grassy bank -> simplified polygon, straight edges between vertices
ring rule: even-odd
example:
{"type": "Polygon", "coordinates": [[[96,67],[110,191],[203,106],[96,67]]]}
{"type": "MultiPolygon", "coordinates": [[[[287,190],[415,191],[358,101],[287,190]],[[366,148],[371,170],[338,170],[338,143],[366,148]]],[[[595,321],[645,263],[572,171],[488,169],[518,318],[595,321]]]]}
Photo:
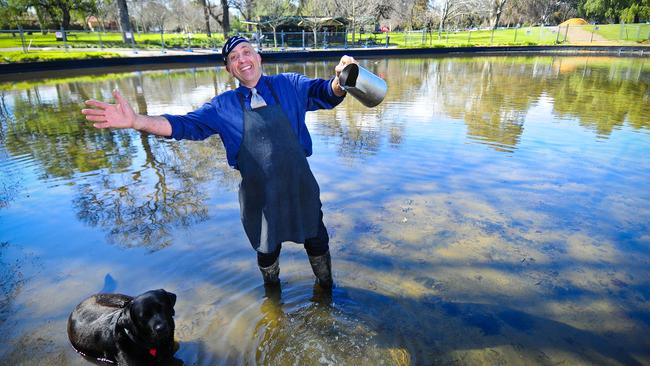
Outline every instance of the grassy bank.
{"type": "MultiPolygon", "coordinates": [[[[45,35],[40,32],[24,32],[25,47],[49,47],[64,48],[65,45],[70,48],[129,48],[133,46],[132,44],[123,42],[121,33],[93,32],[69,32],[65,44],[62,40],[57,40],[54,32],[49,32],[45,35]]],[[[221,47],[224,42],[223,35],[213,35],[209,37],[205,34],[194,34],[188,37],[186,34],[170,33],[164,34],[162,38],[159,33],[135,34],[135,42],[137,47],[145,48],[150,46],[157,47],[162,47],[164,41],[165,47],[174,48],[180,48],[195,47],[204,48],[221,47]]],[[[4,32],[0,34],[0,48],[18,48],[23,47],[19,32],[12,33],[4,32]]]]}
{"type": "MultiPolygon", "coordinates": [[[[429,32],[416,31],[408,32],[356,33],[353,41],[352,33],[347,33],[347,47],[389,47],[412,48],[489,46],[573,44],[639,45],[650,45],[650,24],[609,24],[607,25],[590,25],[563,27],[529,27],[488,30],[473,30],[442,32],[433,31],[429,32]]],[[[121,33],[91,32],[68,32],[66,42],[57,39],[55,32],[51,31],[44,34],[39,31],[23,32],[24,45],[19,32],[11,33],[3,30],[0,34],[0,50],[0,62],[5,63],[114,57],[119,53],[111,52],[111,48],[161,49],[163,47],[172,49],[209,49],[220,50],[225,38],[220,34],[214,34],[209,38],[206,34],[150,33],[135,34],[135,44],[123,42],[121,33]],[[28,53],[21,52],[24,46],[28,53]]],[[[329,38],[339,40],[339,44],[328,43],[327,36],[317,36],[317,48],[339,48],[344,46],[340,40],[344,38],[339,34],[337,38],[329,38]]],[[[265,34],[266,40],[264,48],[268,50],[273,38],[273,34],[265,34]]],[[[293,34],[293,47],[301,47],[295,43],[296,34],[293,34]]],[[[309,35],[307,47],[311,45],[312,34],[309,35]]],[[[276,37],[279,43],[282,38],[279,32],[276,37]]]]}
{"type": "Polygon", "coordinates": [[[618,40],[643,42],[647,43],[650,39],[650,24],[606,24],[608,25],[589,26],[585,26],[587,30],[591,31],[593,29],[595,33],[609,40],[615,41],[618,40]]]}
{"type": "MultiPolygon", "coordinates": [[[[562,27],[558,36],[558,27],[547,27],[539,26],[490,30],[473,30],[438,32],[434,30],[430,32],[415,31],[411,32],[355,33],[354,46],[386,45],[387,36],[390,46],[404,47],[455,46],[475,45],[479,46],[523,44],[524,45],[549,44],[566,41],[564,36],[566,28],[562,27]]],[[[56,39],[55,32],[51,31],[45,34],[37,31],[23,32],[25,47],[48,47],[63,48],[65,44],[70,48],[129,48],[133,46],[130,42],[124,43],[121,33],[93,32],[68,32],[67,43],[56,39]]],[[[163,46],[169,48],[212,48],[219,49],[225,40],[222,34],[214,34],[208,38],[206,34],[152,33],[135,33],[135,45],[140,48],[159,48],[163,46]]],[[[608,24],[600,25],[571,26],[571,28],[581,29],[586,33],[594,33],[609,41],[620,42],[649,42],[650,34],[650,24],[608,24]]],[[[3,30],[0,34],[0,48],[19,48],[23,46],[19,32],[11,33],[3,30]]],[[[267,45],[272,44],[273,35],[265,33],[267,45]]],[[[318,35],[318,48],[322,47],[323,36],[318,35]]],[[[347,34],[348,44],[352,45],[352,32],[347,34]]],[[[309,44],[312,36],[310,32],[306,32],[309,44]]],[[[276,41],[281,42],[281,36],[278,32],[276,41]]],[[[329,45],[330,48],[342,45],[329,45]]]]}
{"type": "Polygon", "coordinates": [[[9,63],[27,62],[46,61],[73,59],[89,59],[102,58],[117,57],[122,56],[118,53],[114,52],[78,52],[70,51],[72,52],[56,51],[39,51],[27,53],[23,53],[22,51],[14,51],[4,52],[0,51],[0,62],[9,63]]]}

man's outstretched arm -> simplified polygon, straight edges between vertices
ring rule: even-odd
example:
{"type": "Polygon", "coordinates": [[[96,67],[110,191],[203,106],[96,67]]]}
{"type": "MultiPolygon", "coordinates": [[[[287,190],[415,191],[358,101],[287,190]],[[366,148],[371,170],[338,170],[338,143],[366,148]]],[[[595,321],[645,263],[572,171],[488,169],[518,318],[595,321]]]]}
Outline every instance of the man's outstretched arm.
{"type": "Polygon", "coordinates": [[[168,120],[162,116],[149,116],[137,114],[126,100],[121,95],[117,90],[113,90],[113,94],[117,104],[112,104],[94,100],[89,100],[84,103],[92,108],[84,109],[80,112],[85,115],[87,120],[94,122],[93,126],[100,129],[109,128],[119,128],[121,129],[130,128],[156,135],[168,137],[172,135],[172,127],[168,120]]]}

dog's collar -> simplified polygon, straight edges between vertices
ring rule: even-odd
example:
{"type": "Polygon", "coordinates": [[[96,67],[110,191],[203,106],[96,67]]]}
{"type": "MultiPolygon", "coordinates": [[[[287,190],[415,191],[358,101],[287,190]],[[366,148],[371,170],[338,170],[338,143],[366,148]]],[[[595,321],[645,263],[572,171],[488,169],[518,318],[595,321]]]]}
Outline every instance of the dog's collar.
{"type": "MultiPolygon", "coordinates": [[[[133,343],[137,344],[141,344],[143,342],[139,342],[135,335],[132,335],[127,328],[122,328],[127,336],[133,343]]],[[[157,355],[157,349],[155,348],[148,348],[148,352],[151,356],[155,358],[157,355]]]]}

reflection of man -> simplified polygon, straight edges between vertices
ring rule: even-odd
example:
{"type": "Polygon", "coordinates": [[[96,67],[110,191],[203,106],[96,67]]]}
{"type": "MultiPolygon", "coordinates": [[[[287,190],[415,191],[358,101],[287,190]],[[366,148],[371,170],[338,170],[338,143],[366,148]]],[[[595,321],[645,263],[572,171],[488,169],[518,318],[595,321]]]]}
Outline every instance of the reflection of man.
{"type": "Polygon", "coordinates": [[[318,284],[325,289],[333,286],[328,232],[323,224],[319,188],[306,159],[312,152],[312,142],[305,123],[305,112],[324,108],[329,109],[339,104],[345,95],[338,82],[338,75],[346,65],[355,61],[352,57],[343,56],[335,69],[336,76],[330,80],[310,79],[302,75],[289,73],[270,76],[262,75],[261,58],[246,38],[235,36],[227,40],[222,50],[227,71],[240,82],[237,89],[220,94],[197,110],[184,115],[147,116],[136,114],[130,105],[118,92],[114,92],[116,105],[89,99],[86,104],[95,108],[81,110],[88,120],[93,121],[96,128],[130,128],[170,138],[200,140],[219,133],[225,147],[229,164],[240,171],[242,178],[239,195],[242,222],[250,243],[257,252],[258,263],[265,285],[279,285],[279,258],[282,241],[303,242],[318,284]]]}

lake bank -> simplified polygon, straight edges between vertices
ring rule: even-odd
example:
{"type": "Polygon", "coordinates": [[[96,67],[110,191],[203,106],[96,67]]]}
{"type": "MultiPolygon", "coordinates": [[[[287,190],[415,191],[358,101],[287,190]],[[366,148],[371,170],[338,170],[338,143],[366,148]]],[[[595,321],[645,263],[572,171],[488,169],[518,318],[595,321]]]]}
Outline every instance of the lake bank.
{"type": "MultiPolygon", "coordinates": [[[[547,54],[569,55],[594,54],[611,55],[637,57],[648,57],[650,53],[650,46],[501,46],[479,47],[431,48],[361,48],[318,50],[291,50],[275,52],[261,51],[264,62],[276,62],[338,58],[346,54],[358,58],[431,56],[436,55],[497,55],[520,54],[534,55],[547,54]]],[[[171,52],[163,54],[157,51],[141,51],[137,53],[124,53],[123,57],[104,58],[100,59],[68,60],[47,61],[3,64],[0,70],[0,80],[8,81],[42,77],[43,73],[55,70],[73,70],[86,69],[85,75],[91,69],[111,67],[138,67],[145,66],[149,69],[154,68],[158,65],[185,67],[196,65],[222,65],[220,53],[213,52],[203,53],[188,52],[184,54],[179,52],[171,52]]]]}

